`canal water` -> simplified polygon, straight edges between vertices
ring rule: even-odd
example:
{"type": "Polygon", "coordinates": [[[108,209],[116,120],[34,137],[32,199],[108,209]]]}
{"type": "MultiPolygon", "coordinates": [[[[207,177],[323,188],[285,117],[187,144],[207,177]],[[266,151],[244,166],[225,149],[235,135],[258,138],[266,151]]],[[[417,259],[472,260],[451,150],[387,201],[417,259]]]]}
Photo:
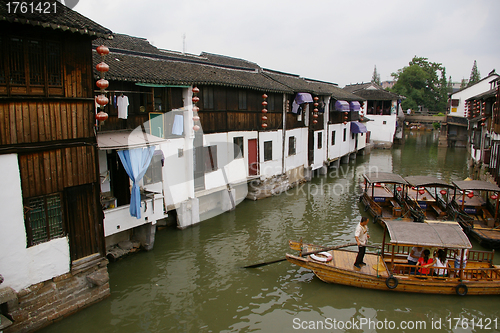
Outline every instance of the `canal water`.
{"type": "MultiPolygon", "coordinates": [[[[46,328],[40,332],[249,332],[253,331],[276,332],[289,332],[310,330],[348,332],[491,332],[500,331],[500,312],[498,296],[455,296],[410,294],[368,290],[323,283],[309,271],[284,261],[253,269],[240,268],[246,265],[283,258],[286,252],[291,252],[287,243],[289,239],[327,245],[333,245],[353,242],[355,226],[365,212],[359,203],[358,181],[364,172],[378,170],[398,173],[402,175],[435,175],[447,181],[461,180],[467,177],[467,154],[464,148],[437,148],[437,133],[430,132],[418,133],[405,132],[406,144],[389,150],[376,150],[336,169],[329,169],[328,175],[315,177],[312,181],[278,196],[258,201],[243,201],[235,210],[202,222],[198,225],[181,231],[173,227],[158,231],[153,251],[137,253],[109,265],[111,296],[105,300],[81,311],[46,328]]],[[[378,245],[382,240],[381,226],[370,223],[371,244],[378,245]]],[[[475,249],[483,249],[474,242],[475,249]]]]}

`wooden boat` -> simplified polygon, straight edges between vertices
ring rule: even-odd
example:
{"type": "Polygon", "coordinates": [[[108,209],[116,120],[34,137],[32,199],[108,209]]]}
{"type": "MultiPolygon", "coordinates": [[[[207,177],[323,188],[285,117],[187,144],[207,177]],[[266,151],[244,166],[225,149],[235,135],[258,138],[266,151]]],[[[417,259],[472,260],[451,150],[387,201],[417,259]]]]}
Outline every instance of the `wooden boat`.
{"type": "Polygon", "coordinates": [[[450,191],[455,187],[433,176],[409,176],[404,178],[407,183],[404,192],[404,197],[416,222],[417,221],[422,222],[427,219],[430,220],[446,220],[448,217],[449,207],[447,198],[450,194],[450,191]]]}
{"type": "Polygon", "coordinates": [[[396,174],[384,172],[375,172],[377,173],[363,174],[364,182],[362,185],[362,193],[359,200],[364,204],[364,209],[370,213],[373,217],[373,222],[378,223],[383,225],[383,220],[387,220],[396,219],[408,221],[414,221],[407,205],[402,198],[402,194],[403,186],[407,184],[405,180],[400,176],[396,174]]]}
{"type": "Polygon", "coordinates": [[[456,188],[453,195],[449,198],[451,206],[454,210],[455,218],[462,226],[466,232],[477,240],[483,246],[487,248],[500,248],[500,224],[498,211],[499,205],[500,188],[496,185],[489,182],[476,180],[471,180],[467,181],[454,181],[453,184],[456,188]]]}
{"type": "MultiPolygon", "coordinates": [[[[494,252],[469,250],[467,254],[468,260],[465,268],[453,269],[453,261],[448,259],[447,276],[433,276],[435,268],[430,268],[428,274],[422,275],[416,275],[415,270],[416,266],[407,264],[407,255],[413,246],[419,246],[431,248],[443,248],[447,250],[447,256],[451,259],[452,250],[471,249],[471,243],[460,227],[458,223],[409,223],[394,220],[384,222],[391,240],[385,244],[386,232],[381,250],[377,253],[367,253],[364,260],[367,265],[358,269],[353,266],[357,251],[343,249],[333,250],[318,253],[316,257],[288,254],[285,259],[294,264],[312,270],[317,277],[325,282],[370,289],[403,292],[438,294],[479,295],[500,294],[500,267],[492,264],[494,252]]],[[[308,252],[321,249],[323,247],[290,241],[290,249],[308,252]]]]}

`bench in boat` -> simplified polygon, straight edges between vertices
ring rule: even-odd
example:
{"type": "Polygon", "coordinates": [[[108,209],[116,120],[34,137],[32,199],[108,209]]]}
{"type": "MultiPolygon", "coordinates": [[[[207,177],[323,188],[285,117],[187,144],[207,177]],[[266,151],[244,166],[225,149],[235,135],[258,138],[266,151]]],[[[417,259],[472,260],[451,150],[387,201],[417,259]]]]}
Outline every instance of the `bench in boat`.
{"type": "Polygon", "coordinates": [[[431,208],[435,211],[438,216],[441,217],[446,215],[446,212],[442,211],[440,207],[436,204],[430,204],[431,208]]]}

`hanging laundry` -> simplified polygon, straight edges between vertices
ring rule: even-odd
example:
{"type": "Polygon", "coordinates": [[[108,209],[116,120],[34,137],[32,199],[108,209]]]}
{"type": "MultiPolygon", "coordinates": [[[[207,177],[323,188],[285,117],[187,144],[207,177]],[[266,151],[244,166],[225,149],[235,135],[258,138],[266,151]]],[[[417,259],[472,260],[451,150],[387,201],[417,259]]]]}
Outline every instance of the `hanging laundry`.
{"type": "Polygon", "coordinates": [[[122,94],[117,98],[118,114],[118,118],[125,119],[127,119],[128,115],[128,108],[129,102],[128,97],[122,94]]]}
{"type": "Polygon", "coordinates": [[[172,134],[175,135],[182,135],[183,133],[183,116],[181,115],[175,115],[173,124],[172,129],[172,134]]]}

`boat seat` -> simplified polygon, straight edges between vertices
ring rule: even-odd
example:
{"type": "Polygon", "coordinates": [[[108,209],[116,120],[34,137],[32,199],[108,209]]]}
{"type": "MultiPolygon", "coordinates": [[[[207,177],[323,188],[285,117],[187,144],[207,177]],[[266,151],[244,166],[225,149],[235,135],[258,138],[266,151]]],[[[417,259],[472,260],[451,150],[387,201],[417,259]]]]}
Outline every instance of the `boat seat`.
{"type": "Polygon", "coordinates": [[[432,205],[431,203],[431,208],[435,211],[438,216],[441,217],[446,215],[446,212],[442,211],[438,205],[433,203],[432,205]]]}
{"type": "Polygon", "coordinates": [[[392,209],[392,213],[393,217],[400,217],[402,212],[401,211],[401,207],[394,199],[390,199],[390,203],[393,208],[392,209]]]}
{"type": "Polygon", "coordinates": [[[495,221],[493,217],[489,211],[485,208],[482,209],[483,215],[483,217],[488,228],[489,227],[494,227],[495,221]]]}

